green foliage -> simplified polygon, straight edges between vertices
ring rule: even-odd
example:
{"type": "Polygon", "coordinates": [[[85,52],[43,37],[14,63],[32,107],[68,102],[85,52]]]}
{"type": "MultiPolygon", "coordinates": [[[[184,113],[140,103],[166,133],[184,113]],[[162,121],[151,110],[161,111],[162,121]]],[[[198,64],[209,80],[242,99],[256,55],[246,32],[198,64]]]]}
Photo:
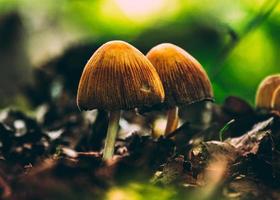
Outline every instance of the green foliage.
{"type": "MultiPolygon", "coordinates": [[[[61,26],[66,33],[75,31],[81,33],[78,41],[104,41],[114,39],[122,39],[132,43],[145,53],[153,46],[161,42],[172,42],[184,48],[201,62],[209,74],[212,81],[217,102],[222,102],[227,95],[235,95],[243,97],[252,104],[254,101],[255,91],[259,82],[267,75],[274,73],[279,73],[280,31],[280,7],[277,0],[250,0],[238,1],[222,0],[190,1],[178,0],[170,1],[164,0],[146,1],[136,0],[134,7],[125,0],[98,0],[94,1],[88,0],[79,1],[73,0],[62,0],[58,3],[54,0],[0,0],[0,12],[4,13],[13,10],[19,10],[22,15],[28,15],[28,10],[33,10],[33,16],[29,14],[32,18],[37,18],[46,23],[46,29],[52,30],[52,26],[61,26]]],[[[27,20],[24,25],[31,27],[28,23],[35,23],[27,20]]]]}

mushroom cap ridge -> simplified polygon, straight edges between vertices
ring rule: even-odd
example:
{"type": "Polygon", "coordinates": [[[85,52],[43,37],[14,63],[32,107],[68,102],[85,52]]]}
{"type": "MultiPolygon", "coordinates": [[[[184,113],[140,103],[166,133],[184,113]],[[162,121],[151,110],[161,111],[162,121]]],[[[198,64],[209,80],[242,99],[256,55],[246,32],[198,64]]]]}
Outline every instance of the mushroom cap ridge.
{"type": "Polygon", "coordinates": [[[271,109],[271,106],[273,93],[275,90],[280,84],[280,74],[273,74],[275,75],[270,75],[263,79],[259,85],[256,93],[256,97],[255,101],[257,109],[258,108],[271,109]]]}
{"type": "Polygon", "coordinates": [[[183,104],[189,104],[200,101],[207,100],[213,100],[213,92],[211,84],[207,74],[198,61],[183,49],[173,44],[168,43],[164,43],[154,47],[147,53],[147,57],[155,67],[162,81],[165,91],[165,101],[168,106],[171,106],[183,104]]]}
{"type": "Polygon", "coordinates": [[[271,106],[274,110],[280,111],[280,84],[275,90],[273,93],[272,99],[271,106]]]}
{"type": "Polygon", "coordinates": [[[148,59],[138,50],[128,43],[121,41],[111,41],[102,45],[91,57],[87,63],[83,71],[79,84],[77,96],[77,105],[82,110],[103,109],[112,111],[113,110],[118,110],[123,109],[125,110],[143,106],[150,106],[162,102],[164,99],[164,90],[160,79],[155,69],[148,59]]]}

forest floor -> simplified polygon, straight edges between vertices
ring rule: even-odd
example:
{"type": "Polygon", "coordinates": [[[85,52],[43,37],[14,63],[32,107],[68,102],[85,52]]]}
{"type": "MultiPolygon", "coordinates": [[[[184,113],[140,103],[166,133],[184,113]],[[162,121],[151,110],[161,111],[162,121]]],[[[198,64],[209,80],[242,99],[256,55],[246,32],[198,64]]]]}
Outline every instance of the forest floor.
{"type": "Polygon", "coordinates": [[[180,109],[181,125],[168,137],[159,136],[160,131],[156,126],[161,123],[167,111],[163,108],[158,110],[142,110],[141,114],[130,111],[123,112],[120,122],[119,137],[116,144],[114,157],[106,162],[102,162],[102,150],[108,124],[107,112],[103,111],[80,112],[76,106],[75,97],[77,81],[71,75],[81,74],[70,69],[63,74],[58,70],[59,76],[54,78],[53,72],[44,66],[35,72],[36,82],[35,86],[26,87],[25,92],[37,109],[30,115],[15,109],[8,109],[1,112],[0,117],[0,199],[14,200],[57,199],[73,200],[80,199],[136,200],[141,199],[248,199],[280,199],[280,115],[276,112],[267,112],[255,109],[243,100],[237,97],[229,96],[221,106],[214,103],[201,103],[194,106],[185,106],[180,109]]]}

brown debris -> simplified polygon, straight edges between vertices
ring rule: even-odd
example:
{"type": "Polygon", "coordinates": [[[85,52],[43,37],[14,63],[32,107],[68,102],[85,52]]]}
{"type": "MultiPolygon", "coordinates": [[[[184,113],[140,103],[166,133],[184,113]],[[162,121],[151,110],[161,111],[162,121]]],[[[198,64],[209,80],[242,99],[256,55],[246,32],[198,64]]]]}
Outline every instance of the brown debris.
{"type": "Polygon", "coordinates": [[[7,199],[8,198],[12,195],[12,191],[10,187],[4,179],[0,176],[0,190],[2,190],[0,193],[1,200],[3,197],[3,199],[7,199]]]}
{"type": "Polygon", "coordinates": [[[265,129],[273,122],[273,117],[269,118],[269,119],[259,123],[254,126],[252,130],[245,134],[239,137],[230,139],[229,142],[229,143],[237,149],[239,153],[243,155],[244,156],[250,153],[256,154],[258,152],[259,146],[259,145],[262,140],[267,134],[271,133],[271,131],[265,129]]]}

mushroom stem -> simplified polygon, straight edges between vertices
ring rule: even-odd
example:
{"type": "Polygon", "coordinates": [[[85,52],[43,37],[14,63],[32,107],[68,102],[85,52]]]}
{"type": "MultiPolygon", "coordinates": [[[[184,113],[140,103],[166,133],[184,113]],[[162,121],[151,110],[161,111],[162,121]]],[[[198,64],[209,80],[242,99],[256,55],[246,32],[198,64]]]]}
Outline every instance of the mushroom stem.
{"type": "Polygon", "coordinates": [[[107,131],[107,135],[106,137],[104,151],[103,156],[103,160],[105,161],[112,158],[114,153],[115,142],[116,140],[118,129],[120,117],[120,111],[111,111],[109,114],[109,122],[107,131]]]}
{"type": "Polygon", "coordinates": [[[165,136],[167,136],[177,128],[179,120],[178,115],[178,108],[176,105],[175,107],[168,110],[167,117],[167,123],[165,131],[165,136]]]}

